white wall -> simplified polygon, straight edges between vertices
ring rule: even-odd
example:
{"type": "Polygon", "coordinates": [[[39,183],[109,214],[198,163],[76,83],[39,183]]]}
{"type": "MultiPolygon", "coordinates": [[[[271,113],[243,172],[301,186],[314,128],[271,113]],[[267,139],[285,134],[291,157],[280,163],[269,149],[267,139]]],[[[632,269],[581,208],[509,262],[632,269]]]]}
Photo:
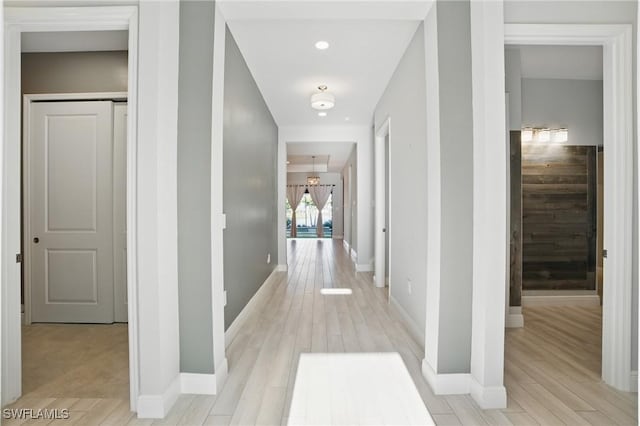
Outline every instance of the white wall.
{"type": "Polygon", "coordinates": [[[286,142],[302,143],[307,142],[352,142],[357,144],[357,198],[356,202],[357,212],[357,245],[358,249],[356,267],[359,271],[367,271],[372,269],[373,248],[373,206],[372,202],[373,192],[373,132],[369,126],[283,126],[279,128],[278,179],[278,261],[281,265],[286,263],[286,227],[285,223],[286,175],[286,142]]]}
{"type": "Polygon", "coordinates": [[[505,50],[505,89],[509,96],[509,129],[519,131],[522,127],[522,101],[521,97],[522,89],[522,80],[521,57],[519,49],[506,47],[505,50]]]}
{"type": "Polygon", "coordinates": [[[390,208],[389,227],[390,251],[389,277],[391,296],[413,321],[422,336],[425,330],[427,273],[425,260],[427,256],[427,230],[425,218],[427,207],[427,192],[421,189],[426,188],[427,170],[424,166],[426,155],[426,95],[424,33],[423,26],[420,25],[392,77],[375,110],[375,129],[379,128],[389,116],[390,120],[389,165],[389,204],[390,208]],[[408,281],[411,281],[411,291],[409,290],[408,281]]]}
{"type": "Polygon", "coordinates": [[[552,128],[565,127],[569,128],[569,139],[567,144],[574,145],[603,145],[603,85],[601,80],[536,79],[522,79],[522,127],[547,127],[552,128]]]}
{"type": "Polygon", "coordinates": [[[354,146],[353,150],[342,171],[342,176],[344,184],[344,233],[344,240],[349,246],[349,247],[357,252],[357,207],[356,203],[357,197],[357,147],[354,146]]]}

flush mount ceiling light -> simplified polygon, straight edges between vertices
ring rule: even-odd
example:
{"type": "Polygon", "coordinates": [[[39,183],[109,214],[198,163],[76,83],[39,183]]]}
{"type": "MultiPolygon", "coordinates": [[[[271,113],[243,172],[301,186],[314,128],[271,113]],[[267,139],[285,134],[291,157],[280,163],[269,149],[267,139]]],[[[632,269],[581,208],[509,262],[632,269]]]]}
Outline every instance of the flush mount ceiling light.
{"type": "Polygon", "coordinates": [[[320,183],[320,177],[316,175],[315,174],[315,156],[312,156],[313,161],[312,176],[308,176],[307,179],[307,184],[310,185],[319,185],[320,183]]]}
{"type": "Polygon", "coordinates": [[[327,86],[325,85],[318,86],[319,93],[316,93],[311,96],[311,107],[317,110],[327,110],[333,108],[335,105],[335,96],[331,93],[327,91],[327,86]]]}
{"type": "Polygon", "coordinates": [[[328,42],[323,40],[319,40],[321,41],[317,41],[315,44],[316,49],[321,50],[325,50],[329,48],[329,46],[330,46],[328,42]]]}

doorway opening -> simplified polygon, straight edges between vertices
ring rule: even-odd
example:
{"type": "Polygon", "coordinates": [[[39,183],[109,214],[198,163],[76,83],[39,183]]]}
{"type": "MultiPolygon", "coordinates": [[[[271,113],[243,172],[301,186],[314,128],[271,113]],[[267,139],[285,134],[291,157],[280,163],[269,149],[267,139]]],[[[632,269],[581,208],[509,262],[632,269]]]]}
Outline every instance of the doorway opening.
{"type": "Polygon", "coordinates": [[[621,390],[632,391],[630,334],[620,340],[620,329],[631,330],[631,300],[621,296],[631,291],[624,267],[631,249],[627,233],[613,223],[630,225],[622,208],[628,201],[621,196],[621,186],[627,188],[632,170],[629,163],[621,158],[629,154],[630,144],[627,131],[631,123],[625,114],[613,114],[624,102],[631,76],[625,59],[629,52],[612,46],[625,46],[629,28],[613,25],[604,32],[599,28],[559,26],[505,25],[506,90],[508,94],[508,112],[511,180],[511,251],[509,297],[511,313],[524,311],[524,331],[509,330],[506,337],[505,380],[509,393],[526,397],[528,383],[539,383],[534,392],[541,386],[563,402],[567,390],[589,400],[586,389],[591,387],[602,393],[601,397],[613,397],[614,391],[601,384],[601,380],[621,390]],[[620,250],[617,260],[606,259],[606,251],[599,253],[598,237],[604,241],[604,248],[615,247],[620,250]],[[598,155],[601,159],[601,202],[605,211],[598,212],[598,155]],[[598,277],[599,263],[604,271],[602,282],[598,277]],[[553,381],[543,383],[545,375],[553,381]],[[602,289],[602,300],[597,290],[602,289]]]}
{"type": "Polygon", "coordinates": [[[136,281],[135,269],[137,256],[135,241],[135,182],[125,176],[136,175],[137,45],[137,7],[112,8],[107,16],[104,9],[88,7],[71,15],[65,8],[5,8],[6,118],[4,156],[3,228],[2,232],[3,258],[2,405],[13,403],[18,409],[33,396],[45,400],[64,398],[102,398],[125,416],[133,416],[138,396],[136,281]]]}

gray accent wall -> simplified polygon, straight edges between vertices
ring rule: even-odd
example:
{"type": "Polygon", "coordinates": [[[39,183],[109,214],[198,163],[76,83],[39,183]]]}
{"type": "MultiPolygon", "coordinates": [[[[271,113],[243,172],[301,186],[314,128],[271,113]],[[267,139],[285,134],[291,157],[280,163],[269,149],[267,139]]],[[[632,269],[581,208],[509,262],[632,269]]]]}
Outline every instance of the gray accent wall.
{"type": "Polygon", "coordinates": [[[277,158],[278,128],[254,80],[230,31],[226,29],[223,148],[224,168],[223,200],[227,226],[224,232],[224,278],[227,301],[225,312],[225,330],[228,328],[278,264],[277,237],[277,158]],[[271,254],[271,263],[267,263],[267,255],[271,254]]]}
{"type": "MultiPolygon", "coordinates": [[[[389,116],[392,136],[389,141],[389,168],[388,172],[390,196],[387,200],[390,210],[388,229],[390,241],[390,256],[389,275],[391,296],[409,316],[424,336],[425,329],[426,307],[426,285],[427,281],[426,260],[427,222],[423,219],[427,209],[427,192],[420,189],[426,187],[427,175],[425,164],[426,152],[426,94],[424,29],[421,23],[397,67],[375,110],[375,128],[379,128],[389,116]],[[407,283],[410,279],[412,286],[410,293],[407,283]]],[[[383,172],[375,169],[376,175],[383,172]]]]}
{"type": "Polygon", "coordinates": [[[107,92],[126,92],[128,77],[128,51],[106,51],[104,52],[66,52],[44,53],[25,53],[21,55],[22,61],[21,82],[23,94],[64,93],[107,92]]]}
{"type": "Polygon", "coordinates": [[[569,145],[590,145],[594,146],[603,145],[603,84],[601,80],[536,79],[522,79],[522,127],[548,127],[552,128],[565,127],[569,128],[569,145]]]}
{"type": "Polygon", "coordinates": [[[441,215],[440,314],[437,374],[470,372],[472,295],[473,197],[473,136],[470,4],[468,0],[452,2],[447,0],[438,0],[437,6],[439,92],[440,115],[441,215]]]}
{"type": "MultiPolygon", "coordinates": [[[[508,0],[504,4],[504,13],[505,23],[567,24],[631,24],[633,29],[633,44],[632,49],[633,61],[633,84],[632,93],[637,93],[637,38],[638,24],[637,19],[639,6],[637,1],[589,1],[587,7],[580,1],[568,1],[508,0]]],[[[634,187],[633,235],[633,269],[632,322],[632,370],[638,370],[638,283],[639,279],[638,268],[638,188],[634,187]]],[[[633,95],[633,117],[637,117],[637,98],[633,95]]],[[[634,164],[634,181],[636,186],[638,181],[638,164],[634,164]]],[[[637,150],[638,146],[636,120],[634,120],[634,126],[635,146],[637,150]]],[[[637,159],[637,152],[636,152],[633,159],[637,159]]]]}
{"type": "Polygon", "coordinates": [[[208,374],[214,373],[212,318],[211,233],[211,143],[212,85],[214,25],[214,1],[186,1],[180,3],[178,131],[178,259],[180,339],[180,366],[182,372],[208,374]]]}

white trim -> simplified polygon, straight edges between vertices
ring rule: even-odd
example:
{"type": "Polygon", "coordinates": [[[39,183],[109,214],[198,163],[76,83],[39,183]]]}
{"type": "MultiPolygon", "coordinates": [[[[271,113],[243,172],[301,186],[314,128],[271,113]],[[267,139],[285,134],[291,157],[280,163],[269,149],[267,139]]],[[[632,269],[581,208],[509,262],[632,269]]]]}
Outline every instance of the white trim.
{"type": "Polygon", "coordinates": [[[471,395],[481,408],[506,408],[507,402],[504,386],[504,347],[507,275],[505,269],[508,264],[507,238],[507,175],[508,153],[505,138],[506,120],[504,46],[504,17],[502,1],[470,1],[470,24],[472,71],[473,141],[473,228],[472,329],[470,363],[471,395]]]}
{"type": "Polygon", "coordinates": [[[30,242],[31,228],[31,210],[30,179],[31,175],[30,158],[31,136],[30,131],[32,103],[36,101],[71,101],[94,100],[127,100],[127,92],[96,92],[92,93],[68,93],[46,94],[23,94],[23,101],[22,166],[22,193],[21,197],[23,206],[22,223],[23,229],[21,237],[23,241],[23,268],[22,273],[24,296],[23,324],[30,325],[32,316],[31,281],[31,246],[30,242]]]}
{"type": "Polygon", "coordinates": [[[140,395],[137,400],[137,417],[141,419],[162,419],[167,415],[171,408],[178,398],[181,393],[181,374],[178,374],[162,395],[140,395]]]}
{"type": "Polygon", "coordinates": [[[410,332],[412,337],[424,348],[425,340],[425,336],[424,332],[409,315],[393,296],[389,295],[390,304],[396,311],[399,315],[410,332]]]}
{"type": "Polygon", "coordinates": [[[433,391],[434,395],[449,395],[470,394],[470,380],[471,376],[469,373],[451,374],[436,374],[425,358],[422,363],[422,371],[423,375],[433,391]]]}
{"type": "Polygon", "coordinates": [[[427,363],[432,366],[438,366],[438,347],[440,327],[441,245],[441,166],[440,143],[440,108],[438,42],[436,6],[434,1],[433,5],[424,22],[426,109],[426,124],[427,136],[426,140],[427,196],[427,247],[426,268],[427,272],[426,295],[425,340],[425,357],[423,363],[427,363]]]}
{"type": "Polygon", "coordinates": [[[386,142],[386,137],[391,138],[390,122],[391,118],[388,116],[376,131],[374,141],[375,186],[374,221],[374,246],[375,266],[374,285],[381,288],[385,286],[386,268],[386,260],[391,264],[390,259],[386,259],[386,239],[385,230],[387,218],[386,217],[386,208],[387,198],[391,195],[386,193],[386,185],[385,181],[389,172],[386,168],[387,161],[386,142]]]}
{"type": "Polygon", "coordinates": [[[217,387],[216,374],[180,373],[180,393],[185,394],[217,395],[217,387]]]}
{"type": "Polygon", "coordinates": [[[280,271],[274,270],[267,278],[227,329],[225,333],[225,348],[229,347],[249,317],[256,312],[257,309],[265,299],[272,293],[273,287],[280,283],[282,279],[286,279],[287,275],[280,271]]]}
{"type": "MultiPolygon", "coordinates": [[[[21,53],[21,32],[105,30],[128,30],[128,111],[127,146],[128,176],[137,176],[138,168],[137,156],[138,64],[138,6],[114,7],[15,7],[4,8],[4,25],[5,47],[4,56],[5,72],[4,85],[5,101],[4,105],[5,121],[3,166],[4,165],[2,202],[3,216],[2,231],[2,309],[3,315],[2,350],[3,404],[13,401],[21,395],[20,288],[19,284],[20,269],[15,262],[15,253],[20,252],[20,162],[20,109],[17,105],[22,105],[20,89],[21,53]]],[[[137,180],[127,179],[127,249],[128,308],[130,397],[131,409],[135,411],[138,400],[139,384],[138,328],[138,282],[137,261],[138,257],[137,196],[137,180]]]]}
{"type": "MultiPolygon", "coordinates": [[[[632,26],[628,24],[614,25],[530,24],[506,24],[505,29],[505,43],[525,45],[603,45],[603,63],[604,139],[608,155],[605,156],[605,217],[610,218],[605,222],[604,239],[609,255],[605,262],[603,317],[602,376],[606,383],[620,390],[629,391],[631,387],[630,379],[631,357],[631,328],[633,192],[633,154],[634,150],[632,110],[633,97],[632,88],[632,26]]],[[[497,75],[493,78],[503,80],[502,76],[497,75]]]]}
{"type": "Polygon", "coordinates": [[[226,346],[224,311],[225,313],[226,296],[224,288],[224,230],[226,226],[226,217],[223,204],[223,160],[224,98],[226,27],[225,19],[220,9],[220,4],[216,1],[215,6],[213,48],[211,134],[211,174],[210,178],[211,228],[211,275],[212,279],[211,288],[213,360],[214,368],[223,365],[225,369],[224,374],[216,369],[218,388],[221,388],[226,378],[227,359],[225,350],[226,346]]]}
{"type": "Polygon", "coordinates": [[[228,376],[228,362],[226,356],[220,363],[216,364],[215,368],[216,384],[216,389],[221,391],[225,383],[228,376]]]}
{"type": "Polygon", "coordinates": [[[288,265],[286,264],[278,264],[276,268],[276,271],[282,272],[286,272],[288,269],[288,265]]]}
{"type": "Polygon", "coordinates": [[[350,250],[350,254],[352,262],[356,263],[357,261],[357,252],[352,247],[350,250]]]}
{"type": "Polygon", "coordinates": [[[350,245],[348,241],[347,243],[347,241],[343,239],[343,247],[347,252],[348,255],[350,252],[350,245]]]}
{"type": "Polygon", "coordinates": [[[600,306],[600,299],[597,294],[589,295],[566,294],[550,295],[529,295],[523,294],[521,299],[522,301],[522,306],[590,306],[595,307],[600,306]]]}
{"type": "Polygon", "coordinates": [[[369,264],[355,264],[355,271],[358,272],[369,272],[373,271],[373,266],[370,262],[369,264]]]}
{"type": "Polygon", "coordinates": [[[482,410],[503,408],[506,406],[507,394],[505,386],[483,386],[472,376],[470,376],[470,394],[482,410]]]}
{"type": "Polygon", "coordinates": [[[521,306],[510,306],[508,309],[508,313],[506,317],[505,324],[505,328],[520,328],[524,327],[524,318],[522,314],[521,306]]]}

